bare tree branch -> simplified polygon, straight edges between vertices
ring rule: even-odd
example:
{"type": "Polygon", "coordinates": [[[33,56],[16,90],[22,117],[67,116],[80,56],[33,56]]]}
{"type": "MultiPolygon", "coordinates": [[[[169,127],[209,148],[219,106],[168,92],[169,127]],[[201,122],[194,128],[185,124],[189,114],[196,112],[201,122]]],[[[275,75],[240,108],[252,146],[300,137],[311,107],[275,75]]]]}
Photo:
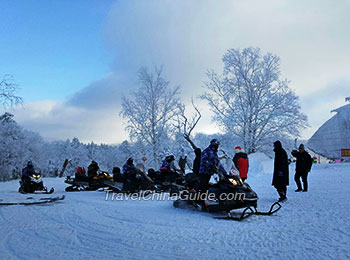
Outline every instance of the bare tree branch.
{"type": "Polygon", "coordinates": [[[191,139],[191,134],[201,118],[201,114],[198,108],[194,103],[193,97],[192,96],[191,101],[192,105],[195,111],[195,114],[191,117],[190,121],[185,114],[185,108],[183,105],[180,110],[181,111],[180,115],[182,117],[178,119],[178,128],[182,133],[185,139],[189,142],[193,149],[196,149],[197,147],[191,139]]]}

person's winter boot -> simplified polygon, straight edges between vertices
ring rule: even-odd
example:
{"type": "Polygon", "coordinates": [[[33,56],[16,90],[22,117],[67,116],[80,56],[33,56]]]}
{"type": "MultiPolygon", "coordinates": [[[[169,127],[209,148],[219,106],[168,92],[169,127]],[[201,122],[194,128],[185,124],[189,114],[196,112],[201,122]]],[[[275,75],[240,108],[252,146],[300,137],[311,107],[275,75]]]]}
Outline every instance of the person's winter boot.
{"type": "Polygon", "coordinates": [[[301,192],[302,190],[303,189],[299,189],[299,188],[294,191],[296,192],[301,192]]]}
{"type": "Polygon", "coordinates": [[[278,202],[283,202],[287,201],[287,197],[283,197],[279,198],[278,202]]]}
{"type": "Polygon", "coordinates": [[[304,187],[303,192],[307,192],[308,190],[308,183],[306,182],[304,182],[304,187]]]}

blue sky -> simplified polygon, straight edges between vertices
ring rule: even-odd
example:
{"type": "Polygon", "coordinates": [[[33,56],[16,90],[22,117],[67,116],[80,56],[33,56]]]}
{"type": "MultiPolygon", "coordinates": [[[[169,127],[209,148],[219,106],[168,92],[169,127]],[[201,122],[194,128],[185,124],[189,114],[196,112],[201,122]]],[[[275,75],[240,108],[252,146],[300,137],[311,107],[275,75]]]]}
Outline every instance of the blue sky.
{"type": "Polygon", "coordinates": [[[113,1],[77,1],[21,0],[1,0],[0,17],[1,17],[0,30],[2,36],[0,42],[0,56],[2,60],[0,64],[0,73],[11,73],[21,87],[20,94],[26,102],[48,99],[63,99],[72,94],[78,89],[84,87],[94,80],[99,78],[108,73],[111,60],[103,43],[102,30],[105,17],[113,1]]]}
{"type": "Polygon", "coordinates": [[[48,140],[64,139],[76,137],[85,142],[119,143],[127,138],[122,120],[119,116],[121,96],[128,95],[129,90],[137,87],[137,71],[142,66],[164,65],[164,76],[174,85],[181,85],[182,100],[189,105],[192,95],[204,116],[195,130],[210,133],[218,131],[217,126],[211,122],[211,113],[206,103],[195,98],[203,92],[203,83],[206,79],[205,73],[209,68],[221,73],[222,69],[221,57],[230,48],[260,47],[263,53],[270,52],[280,57],[281,65],[281,77],[290,80],[290,86],[300,98],[302,110],[309,118],[310,128],[303,131],[302,139],[310,138],[317,128],[332,116],[331,110],[345,104],[344,97],[349,96],[350,72],[350,41],[348,12],[350,8],[350,1],[316,0],[268,0],[264,1],[256,0],[121,0],[117,1],[105,0],[72,1],[64,0],[49,1],[31,0],[0,0],[0,34],[0,75],[11,74],[21,88],[19,95],[24,98],[24,106],[10,109],[19,123],[27,128],[38,132],[48,140]]]}

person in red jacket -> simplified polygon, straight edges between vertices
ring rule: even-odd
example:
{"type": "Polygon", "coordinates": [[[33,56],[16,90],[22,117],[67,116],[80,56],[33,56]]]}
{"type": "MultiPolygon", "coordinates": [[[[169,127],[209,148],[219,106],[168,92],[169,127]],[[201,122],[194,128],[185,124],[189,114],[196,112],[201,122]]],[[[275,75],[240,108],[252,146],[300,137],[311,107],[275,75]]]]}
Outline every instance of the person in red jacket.
{"type": "Polygon", "coordinates": [[[247,179],[247,175],[249,166],[249,162],[247,154],[244,151],[240,146],[236,146],[235,149],[235,154],[233,158],[233,161],[236,168],[238,169],[239,173],[240,176],[243,181],[243,182],[247,179]]]}

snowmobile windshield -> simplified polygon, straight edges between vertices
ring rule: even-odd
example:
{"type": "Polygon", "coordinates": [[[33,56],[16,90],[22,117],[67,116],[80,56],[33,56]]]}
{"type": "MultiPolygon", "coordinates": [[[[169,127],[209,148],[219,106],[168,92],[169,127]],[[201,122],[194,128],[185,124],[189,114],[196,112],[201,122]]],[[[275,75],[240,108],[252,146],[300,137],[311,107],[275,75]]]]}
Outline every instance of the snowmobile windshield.
{"type": "Polygon", "coordinates": [[[138,163],[137,165],[136,163],[136,167],[135,165],[136,169],[137,169],[142,172],[146,172],[146,170],[144,164],[140,163],[138,163]]]}
{"type": "Polygon", "coordinates": [[[228,176],[228,175],[225,169],[221,163],[219,163],[217,171],[218,175],[222,178],[224,178],[224,176],[228,176]]]}

